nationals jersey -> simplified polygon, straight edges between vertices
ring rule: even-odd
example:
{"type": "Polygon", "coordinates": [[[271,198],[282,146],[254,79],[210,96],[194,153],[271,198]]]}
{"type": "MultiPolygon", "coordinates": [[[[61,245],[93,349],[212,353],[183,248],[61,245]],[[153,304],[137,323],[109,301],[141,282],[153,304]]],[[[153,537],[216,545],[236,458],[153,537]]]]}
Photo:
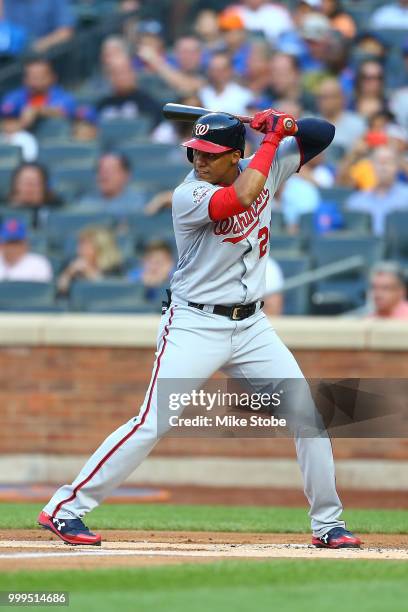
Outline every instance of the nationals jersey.
{"type": "MultiPolygon", "coordinates": [[[[176,303],[178,298],[202,304],[212,305],[219,304],[224,305],[247,304],[263,298],[265,287],[266,263],[268,258],[272,200],[274,195],[284,180],[298,170],[301,160],[297,140],[293,137],[283,139],[279,146],[262,192],[246,211],[219,221],[211,221],[208,209],[211,197],[221,186],[197,179],[193,169],[174,191],[172,207],[173,223],[179,259],[171,284],[173,298],[176,303]]],[[[249,164],[250,158],[239,161],[239,167],[241,171],[249,164]]]]}

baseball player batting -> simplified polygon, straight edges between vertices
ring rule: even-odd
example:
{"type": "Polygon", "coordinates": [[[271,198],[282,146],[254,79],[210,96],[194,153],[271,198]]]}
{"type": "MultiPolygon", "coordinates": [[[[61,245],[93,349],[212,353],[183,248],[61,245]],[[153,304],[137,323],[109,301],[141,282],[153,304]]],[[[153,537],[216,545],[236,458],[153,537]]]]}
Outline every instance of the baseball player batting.
{"type": "MultiPolygon", "coordinates": [[[[194,124],[192,138],[184,143],[193,169],[174,191],[172,211],[179,261],[171,283],[171,297],[162,317],[158,333],[156,357],[149,386],[139,413],[111,434],[88,460],[73,483],[60,487],[38,517],[39,525],[51,531],[66,543],[77,545],[101,545],[101,536],[89,531],[81,519],[99,504],[135,470],[157,442],[157,388],[159,381],[180,379],[204,382],[220,369],[235,377],[252,381],[260,379],[303,379],[303,375],[294,357],[277,335],[262,310],[265,281],[265,270],[269,249],[272,198],[279,187],[288,177],[329,145],[336,129],[327,121],[309,118],[295,122],[294,118],[272,109],[255,114],[250,127],[263,133],[264,137],[258,150],[250,159],[244,159],[245,127],[241,120],[226,113],[217,112],[203,115],[194,124]]],[[[327,548],[360,547],[361,541],[349,531],[341,520],[342,506],[336,490],[334,464],[329,435],[306,437],[296,430],[294,434],[298,461],[303,475],[305,494],[309,502],[313,545],[327,548]]],[[[311,402],[305,402],[304,410],[311,410],[311,402]]]]}

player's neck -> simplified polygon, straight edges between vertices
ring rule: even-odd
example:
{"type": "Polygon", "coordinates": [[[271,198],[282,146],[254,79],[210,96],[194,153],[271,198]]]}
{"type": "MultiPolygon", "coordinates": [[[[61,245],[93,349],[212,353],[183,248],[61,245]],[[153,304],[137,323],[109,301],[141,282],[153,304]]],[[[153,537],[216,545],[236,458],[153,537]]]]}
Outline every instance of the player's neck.
{"type": "Polygon", "coordinates": [[[224,186],[228,186],[232,184],[237,178],[240,173],[240,170],[238,166],[231,168],[231,170],[223,176],[223,177],[218,183],[219,185],[224,186]]]}

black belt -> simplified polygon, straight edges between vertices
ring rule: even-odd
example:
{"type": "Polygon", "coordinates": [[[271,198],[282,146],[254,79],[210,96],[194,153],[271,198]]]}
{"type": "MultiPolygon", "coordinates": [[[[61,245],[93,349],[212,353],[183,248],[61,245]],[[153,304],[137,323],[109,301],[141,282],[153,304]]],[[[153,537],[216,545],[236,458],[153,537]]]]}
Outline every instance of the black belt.
{"type": "MultiPolygon", "coordinates": [[[[243,305],[226,306],[220,305],[214,305],[212,313],[219,315],[227,317],[233,320],[242,320],[247,318],[251,316],[256,312],[257,306],[259,302],[254,302],[254,303],[243,305]]],[[[205,305],[191,302],[188,302],[188,306],[202,310],[204,309],[205,305]]],[[[262,308],[265,302],[261,301],[260,308],[262,308]]]]}

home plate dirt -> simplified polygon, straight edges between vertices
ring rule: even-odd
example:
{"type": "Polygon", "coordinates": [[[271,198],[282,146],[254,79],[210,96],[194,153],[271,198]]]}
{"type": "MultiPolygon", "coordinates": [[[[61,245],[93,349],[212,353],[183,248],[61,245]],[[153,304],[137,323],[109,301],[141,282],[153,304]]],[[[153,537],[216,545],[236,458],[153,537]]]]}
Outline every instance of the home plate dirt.
{"type": "Polygon", "coordinates": [[[103,532],[104,541],[102,547],[73,547],[67,546],[47,534],[32,530],[13,532],[5,530],[0,532],[0,571],[37,568],[59,569],[149,565],[190,562],[208,562],[220,559],[258,559],[263,560],[281,558],[316,559],[359,559],[408,560],[408,535],[363,535],[364,546],[362,549],[342,549],[338,550],[316,549],[309,544],[309,536],[304,534],[246,534],[178,532],[103,532]],[[32,532],[37,538],[29,537],[32,532]]]}

